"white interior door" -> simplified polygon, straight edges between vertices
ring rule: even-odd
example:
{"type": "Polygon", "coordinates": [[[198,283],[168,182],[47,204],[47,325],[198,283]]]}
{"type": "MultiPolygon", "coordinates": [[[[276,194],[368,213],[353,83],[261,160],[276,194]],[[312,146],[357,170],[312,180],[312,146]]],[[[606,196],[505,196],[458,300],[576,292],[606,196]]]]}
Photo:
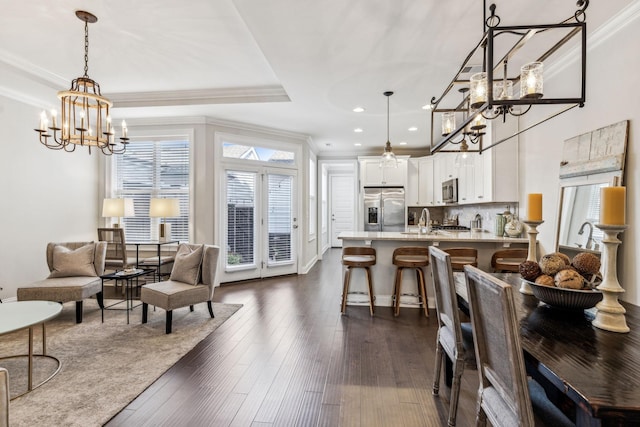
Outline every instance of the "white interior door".
{"type": "Polygon", "coordinates": [[[220,277],[221,282],[228,282],[295,273],[297,269],[297,225],[295,171],[260,168],[254,169],[233,168],[225,170],[225,225],[223,240],[226,244],[222,251],[224,269],[220,277]]]}
{"type": "Polygon", "coordinates": [[[331,244],[332,247],[342,247],[342,241],[337,238],[342,231],[355,231],[355,219],[354,214],[355,210],[354,175],[330,175],[330,212],[331,244]]]}

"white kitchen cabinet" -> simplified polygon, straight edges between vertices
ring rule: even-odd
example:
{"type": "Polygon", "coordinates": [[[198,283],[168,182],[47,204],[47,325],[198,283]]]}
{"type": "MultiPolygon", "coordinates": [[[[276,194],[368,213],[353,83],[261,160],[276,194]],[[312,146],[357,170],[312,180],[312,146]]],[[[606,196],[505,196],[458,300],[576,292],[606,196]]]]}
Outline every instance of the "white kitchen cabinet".
{"type": "Polygon", "coordinates": [[[397,156],[398,168],[380,167],[380,157],[375,157],[359,157],[361,176],[361,186],[400,186],[405,187],[407,182],[408,156],[397,156]]]}
{"type": "MultiPolygon", "coordinates": [[[[441,182],[454,178],[458,178],[458,204],[468,204],[498,202],[515,202],[519,200],[518,189],[518,138],[515,137],[485,151],[481,154],[475,153],[470,153],[474,160],[474,168],[455,168],[455,161],[456,153],[437,153],[432,156],[433,162],[433,191],[435,205],[443,205],[441,191],[441,182]]],[[[488,127],[484,145],[486,147],[518,131],[517,120],[511,119],[504,123],[500,122],[499,125],[488,127]]],[[[476,149],[476,145],[470,145],[470,149],[476,149]]]]}
{"type": "Polygon", "coordinates": [[[455,153],[437,153],[433,156],[433,189],[434,205],[441,206],[445,205],[442,199],[442,182],[458,177],[458,172],[454,166],[455,153]]]}
{"type": "Polygon", "coordinates": [[[409,159],[408,168],[407,195],[407,204],[410,206],[433,206],[434,204],[434,160],[433,156],[427,156],[425,157],[409,159]]]}

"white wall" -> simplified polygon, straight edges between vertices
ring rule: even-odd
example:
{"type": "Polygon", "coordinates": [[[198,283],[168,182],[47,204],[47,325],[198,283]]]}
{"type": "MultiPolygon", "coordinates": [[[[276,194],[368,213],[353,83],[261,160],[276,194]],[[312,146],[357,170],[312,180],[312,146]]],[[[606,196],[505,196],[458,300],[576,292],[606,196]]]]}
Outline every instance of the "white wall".
{"type": "Polygon", "coordinates": [[[17,287],[46,277],[48,273],[45,256],[46,243],[52,241],[97,240],[98,212],[97,177],[98,157],[103,155],[95,153],[90,156],[86,149],[80,148],[72,153],[47,149],[38,142],[38,135],[34,130],[40,113],[39,109],[5,97],[0,96],[0,130],[2,149],[0,156],[0,225],[2,232],[0,251],[0,287],[5,288],[0,293],[0,298],[15,298],[17,287]]]}
{"type": "MultiPolygon", "coordinates": [[[[576,108],[520,136],[520,205],[526,207],[526,193],[543,192],[543,216],[545,223],[538,228],[540,242],[543,254],[554,250],[557,219],[559,188],[559,164],[563,143],[566,139],[624,120],[630,120],[630,126],[625,173],[625,184],[627,188],[627,216],[628,230],[620,236],[623,243],[618,255],[619,267],[618,274],[620,283],[626,292],[621,299],[640,305],[640,279],[636,256],[636,250],[640,241],[640,168],[639,133],[635,130],[640,123],[640,97],[636,93],[640,64],[637,42],[640,38],[640,9],[637,2],[632,2],[627,9],[626,18],[613,23],[603,32],[595,36],[589,33],[587,64],[587,77],[586,106],[581,109],[576,108]]],[[[568,76],[564,73],[551,80],[545,80],[545,92],[550,92],[555,88],[568,83],[568,76]]],[[[547,116],[532,111],[521,118],[521,128],[528,126],[537,118],[547,116]]],[[[599,6],[597,2],[591,2],[594,8],[599,6]]]]}

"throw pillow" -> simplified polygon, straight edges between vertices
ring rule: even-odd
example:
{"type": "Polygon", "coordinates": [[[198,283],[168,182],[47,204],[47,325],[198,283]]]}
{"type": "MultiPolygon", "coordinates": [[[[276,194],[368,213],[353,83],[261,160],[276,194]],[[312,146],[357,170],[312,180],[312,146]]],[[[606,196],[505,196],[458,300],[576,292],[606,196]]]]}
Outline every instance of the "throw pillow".
{"type": "Polygon", "coordinates": [[[73,250],[61,245],[57,245],[53,248],[52,259],[53,269],[48,278],[70,277],[77,276],[97,276],[94,264],[95,244],[89,244],[73,250]]]}
{"type": "Polygon", "coordinates": [[[200,278],[200,270],[202,262],[204,249],[204,245],[200,245],[194,248],[188,245],[180,245],[176,254],[174,263],[170,277],[170,280],[177,281],[193,285],[197,285],[200,278]]]}

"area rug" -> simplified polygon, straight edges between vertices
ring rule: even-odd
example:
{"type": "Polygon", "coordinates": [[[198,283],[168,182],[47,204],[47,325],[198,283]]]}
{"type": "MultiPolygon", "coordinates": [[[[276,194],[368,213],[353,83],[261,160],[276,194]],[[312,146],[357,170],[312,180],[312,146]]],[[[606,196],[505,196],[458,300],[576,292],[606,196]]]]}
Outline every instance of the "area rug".
{"type": "MultiPolygon", "coordinates": [[[[214,303],[214,319],[210,318],[206,304],[197,304],[193,313],[186,308],[173,311],[173,334],[165,335],[165,312],[159,309],[155,312],[150,306],[148,324],[141,324],[141,307],[134,309],[130,314],[130,324],[126,323],[125,310],[106,310],[102,324],[99,308],[93,299],[85,302],[83,323],[75,325],[75,303],[65,304],[60,315],[47,323],[47,353],[61,360],[61,370],[56,376],[40,387],[10,402],[10,423],[11,427],[32,426],[101,426],[121,410],[198,343],[211,333],[239,309],[240,305],[214,303]]],[[[28,331],[21,331],[0,337],[0,357],[27,353],[28,331]]],[[[1,366],[9,368],[12,395],[26,389],[26,359],[0,360],[1,366]]],[[[34,383],[46,377],[56,365],[49,359],[41,358],[35,362],[34,383]]],[[[40,328],[34,328],[34,351],[39,354],[42,348],[40,328]]]]}

